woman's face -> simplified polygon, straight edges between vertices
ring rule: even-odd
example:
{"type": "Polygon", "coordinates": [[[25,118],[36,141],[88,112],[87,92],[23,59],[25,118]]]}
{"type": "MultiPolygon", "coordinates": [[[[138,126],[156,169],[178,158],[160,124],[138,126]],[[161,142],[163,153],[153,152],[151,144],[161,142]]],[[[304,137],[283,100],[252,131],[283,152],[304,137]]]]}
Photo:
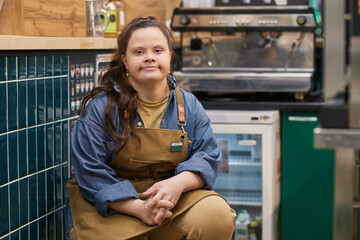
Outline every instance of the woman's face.
{"type": "Polygon", "coordinates": [[[122,57],[124,63],[129,72],[129,81],[131,85],[136,86],[144,85],[158,81],[166,81],[166,77],[170,69],[170,65],[172,53],[169,49],[167,39],[159,28],[155,27],[139,28],[133,32],[129,40],[126,52],[122,57]]]}

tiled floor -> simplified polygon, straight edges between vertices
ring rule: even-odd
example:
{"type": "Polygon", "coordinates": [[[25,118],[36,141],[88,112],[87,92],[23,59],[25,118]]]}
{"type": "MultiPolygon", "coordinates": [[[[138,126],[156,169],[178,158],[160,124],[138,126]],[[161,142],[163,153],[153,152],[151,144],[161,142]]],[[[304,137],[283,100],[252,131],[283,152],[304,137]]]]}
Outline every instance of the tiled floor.
{"type": "Polygon", "coordinates": [[[64,221],[65,217],[64,206],[65,202],[68,198],[65,185],[69,177],[68,169],[69,151],[69,122],[71,118],[69,113],[68,78],[68,56],[49,55],[45,56],[18,56],[0,57],[0,204],[0,239],[64,239],[64,221]]]}

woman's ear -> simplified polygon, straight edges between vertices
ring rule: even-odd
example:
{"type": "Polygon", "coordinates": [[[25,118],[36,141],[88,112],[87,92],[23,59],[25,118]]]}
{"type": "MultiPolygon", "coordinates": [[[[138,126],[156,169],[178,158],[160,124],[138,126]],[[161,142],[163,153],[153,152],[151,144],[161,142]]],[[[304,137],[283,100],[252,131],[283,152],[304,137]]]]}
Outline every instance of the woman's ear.
{"type": "Polygon", "coordinates": [[[126,61],[125,55],[122,55],[121,57],[122,61],[125,66],[126,69],[128,69],[128,67],[126,61]]]}

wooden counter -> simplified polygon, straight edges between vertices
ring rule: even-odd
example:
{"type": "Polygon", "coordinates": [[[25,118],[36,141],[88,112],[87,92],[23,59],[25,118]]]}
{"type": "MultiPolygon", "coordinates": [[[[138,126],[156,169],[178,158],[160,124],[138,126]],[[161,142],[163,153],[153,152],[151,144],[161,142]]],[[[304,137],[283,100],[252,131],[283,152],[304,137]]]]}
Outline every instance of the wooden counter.
{"type": "Polygon", "coordinates": [[[73,37],[40,37],[22,36],[4,35],[0,35],[0,50],[64,50],[68,49],[71,50],[94,49],[115,49],[117,46],[117,38],[97,38],[87,37],[83,38],[73,37]]]}

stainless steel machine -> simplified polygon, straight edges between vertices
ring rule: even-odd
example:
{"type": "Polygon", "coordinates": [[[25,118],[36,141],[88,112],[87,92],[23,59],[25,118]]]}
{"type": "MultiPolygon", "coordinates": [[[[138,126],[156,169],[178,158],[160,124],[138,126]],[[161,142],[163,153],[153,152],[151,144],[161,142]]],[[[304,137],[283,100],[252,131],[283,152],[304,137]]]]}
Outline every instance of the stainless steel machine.
{"type": "Polygon", "coordinates": [[[358,210],[360,207],[359,184],[359,173],[360,163],[359,159],[360,145],[360,70],[359,66],[360,58],[360,0],[341,0],[326,2],[324,12],[324,29],[325,37],[324,54],[325,58],[324,71],[324,89],[325,105],[322,110],[322,115],[321,126],[314,129],[314,144],[316,148],[329,149],[335,149],[335,160],[334,184],[333,227],[332,232],[333,236],[332,240],[339,240],[358,239],[359,233],[359,214],[358,210]]]}
{"type": "Polygon", "coordinates": [[[174,10],[171,25],[172,30],[181,32],[180,55],[181,68],[173,73],[181,86],[187,90],[195,92],[222,93],[257,92],[289,92],[304,95],[313,89],[313,78],[315,70],[314,54],[315,50],[315,30],[317,25],[313,9],[306,6],[270,6],[266,7],[258,6],[232,6],[226,7],[204,8],[200,9],[188,8],[178,8],[174,10]]]}

